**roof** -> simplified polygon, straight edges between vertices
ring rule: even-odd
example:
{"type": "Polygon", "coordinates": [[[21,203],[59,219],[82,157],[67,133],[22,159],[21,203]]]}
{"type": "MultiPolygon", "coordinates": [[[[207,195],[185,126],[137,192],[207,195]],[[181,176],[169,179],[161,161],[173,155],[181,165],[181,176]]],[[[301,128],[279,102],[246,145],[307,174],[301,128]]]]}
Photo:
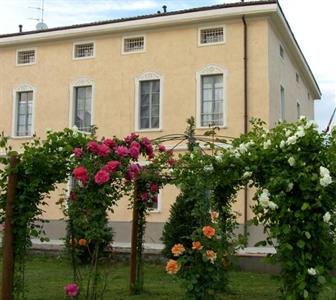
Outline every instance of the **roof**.
{"type": "Polygon", "coordinates": [[[189,9],[174,11],[163,13],[158,13],[138,16],[132,17],[101,21],[88,23],[78,24],[67,26],[55,27],[47,29],[41,30],[36,30],[19,32],[0,35],[0,39],[2,38],[19,36],[35,34],[39,33],[57,31],[78,28],[90,27],[93,26],[111,24],[132,21],[162,17],[169,16],[186,14],[188,13],[206,11],[219,9],[226,8],[241,7],[261,5],[268,4],[273,4],[277,3],[277,0],[259,0],[261,1],[256,1],[240,2],[207,6],[189,9]]]}

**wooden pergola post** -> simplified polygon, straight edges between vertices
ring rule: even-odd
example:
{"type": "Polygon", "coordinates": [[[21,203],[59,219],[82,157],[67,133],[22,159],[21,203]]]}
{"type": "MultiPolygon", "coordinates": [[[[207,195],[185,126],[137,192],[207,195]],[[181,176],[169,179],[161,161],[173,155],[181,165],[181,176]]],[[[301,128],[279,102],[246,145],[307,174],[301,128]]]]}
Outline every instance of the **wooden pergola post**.
{"type": "Polygon", "coordinates": [[[135,284],[137,276],[137,244],[138,222],[138,209],[137,205],[138,197],[137,188],[137,184],[135,181],[134,188],[134,199],[133,208],[132,229],[131,244],[130,265],[130,287],[129,285],[130,290],[129,291],[132,296],[135,292],[135,284]]]}
{"type": "Polygon", "coordinates": [[[13,300],[13,289],[14,267],[14,260],[13,237],[12,223],[13,211],[13,203],[15,196],[16,192],[17,180],[17,174],[13,170],[18,164],[19,160],[16,151],[10,156],[10,172],[8,178],[8,182],[7,199],[5,215],[5,223],[3,243],[3,262],[2,283],[1,300],[13,300]]]}

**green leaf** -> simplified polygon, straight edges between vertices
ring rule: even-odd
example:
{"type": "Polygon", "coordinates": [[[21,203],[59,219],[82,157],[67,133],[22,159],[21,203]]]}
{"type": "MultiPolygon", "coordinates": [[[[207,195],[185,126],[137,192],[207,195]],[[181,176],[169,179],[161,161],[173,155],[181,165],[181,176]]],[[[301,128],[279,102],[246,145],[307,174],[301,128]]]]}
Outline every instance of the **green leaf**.
{"type": "Polygon", "coordinates": [[[256,243],[255,246],[256,247],[262,246],[266,246],[267,244],[267,242],[265,241],[260,241],[256,243]]]}
{"type": "Polygon", "coordinates": [[[302,240],[300,240],[297,242],[297,246],[302,249],[303,247],[304,249],[305,244],[306,243],[302,240]]]}
{"type": "Polygon", "coordinates": [[[309,296],[309,294],[307,290],[306,291],[305,289],[303,294],[304,298],[308,298],[309,296]]]}
{"type": "Polygon", "coordinates": [[[324,284],[326,283],[326,280],[324,276],[320,275],[319,277],[318,275],[318,282],[323,285],[324,284]]]}
{"type": "Polygon", "coordinates": [[[310,204],[305,202],[304,204],[303,202],[303,206],[302,204],[301,210],[303,210],[303,211],[309,208],[310,208],[310,204]]]}
{"type": "Polygon", "coordinates": [[[311,234],[310,233],[306,231],[305,234],[305,236],[308,238],[306,239],[310,239],[311,238],[311,234]]]}

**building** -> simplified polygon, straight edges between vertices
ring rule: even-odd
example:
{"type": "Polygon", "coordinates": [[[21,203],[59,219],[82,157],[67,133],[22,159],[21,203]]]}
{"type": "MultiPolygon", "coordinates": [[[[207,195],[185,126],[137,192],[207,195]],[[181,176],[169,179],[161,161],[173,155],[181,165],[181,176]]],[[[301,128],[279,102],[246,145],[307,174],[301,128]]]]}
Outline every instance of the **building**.
{"type": "MultiPolygon", "coordinates": [[[[152,138],[167,134],[184,132],[187,117],[195,116],[199,134],[205,131],[211,122],[221,127],[221,135],[236,137],[248,130],[248,120],[253,117],[262,118],[271,127],[280,119],[294,122],[301,114],[314,119],[314,100],[321,98],[321,92],[279,5],[276,0],[241,2],[115,20],[10,34],[0,36],[0,130],[11,136],[11,144],[17,149],[22,142],[29,140],[34,133],[43,138],[47,127],[57,131],[75,124],[85,132],[91,124],[98,125],[98,136],[124,136],[134,131],[152,138]]],[[[147,242],[158,242],[163,225],[169,214],[169,209],[177,193],[175,187],[167,187],[162,193],[157,210],[149,215],[147,242]]],[[[112,224],[116,232],[116,241],[129,242],[131,214],[124,198],[111,217],[112,224]]],[[[52,200],[45,217],[52,221],[47,227],[52,239],[63,235],[64,224],[59,220],[63,215],[52,200]]],[[[244,206],[249,205],[241,193],[235,209],[244,213],[244,206]]],[[[243,224],[249,217],[249,213],[238,220],[243,224]]]]}

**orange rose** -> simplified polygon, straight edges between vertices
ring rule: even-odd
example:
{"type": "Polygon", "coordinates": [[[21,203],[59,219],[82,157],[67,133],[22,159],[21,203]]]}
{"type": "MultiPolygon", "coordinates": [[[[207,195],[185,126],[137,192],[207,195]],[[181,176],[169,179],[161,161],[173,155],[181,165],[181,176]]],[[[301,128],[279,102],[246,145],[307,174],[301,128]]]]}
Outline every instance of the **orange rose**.
{"type": "Polygon", "coordinates": [[[87,242],[85,238],[84,240],[83,238],[79,240],[78,243],[80,246],[86,246],[87,242]]]}
{"type": "Polygon", "coordinates": [[[198,250],[198,251],[202,249],[203,247],[199,241],[194,241],[196,242],[192,242],[192,249],[194,250],[198,250]]]}
{"type": "Polygon", "coordinates": [[[213,264],[217,257],[216,253],[212,250],[207,250],[206,253],[206,255],[209,261],[213,264]]]}
{"type": "Polygon", "coordinates": [[[181,244],[176,244],[172,247],[171,252],[175,255],[173,256],[178,256],[182,254],[185,250],[184,246],[181,244]]]}
{"type": "Polygon", "coordinates": [[[166,269],[167,273],[171,274],[175,274],[179,271],[180,267],[178,266],[177,261],[176,261],[172,259],[171,259],[167,262],[166,267],[166,269]]]}
{"type": "Polygon", "coordinates": [[[204,226],[202,230],[203,234],[208,238],[211,239],[215,234],[215,229],[213,227],[209,226],[204,226]]]}
{"type": "Polygon", "coordinates": [[[213,223],[216,223],[219,216],[219,213],[215,211],[212,211],[210,212],[211,220],[213,223]]]}

